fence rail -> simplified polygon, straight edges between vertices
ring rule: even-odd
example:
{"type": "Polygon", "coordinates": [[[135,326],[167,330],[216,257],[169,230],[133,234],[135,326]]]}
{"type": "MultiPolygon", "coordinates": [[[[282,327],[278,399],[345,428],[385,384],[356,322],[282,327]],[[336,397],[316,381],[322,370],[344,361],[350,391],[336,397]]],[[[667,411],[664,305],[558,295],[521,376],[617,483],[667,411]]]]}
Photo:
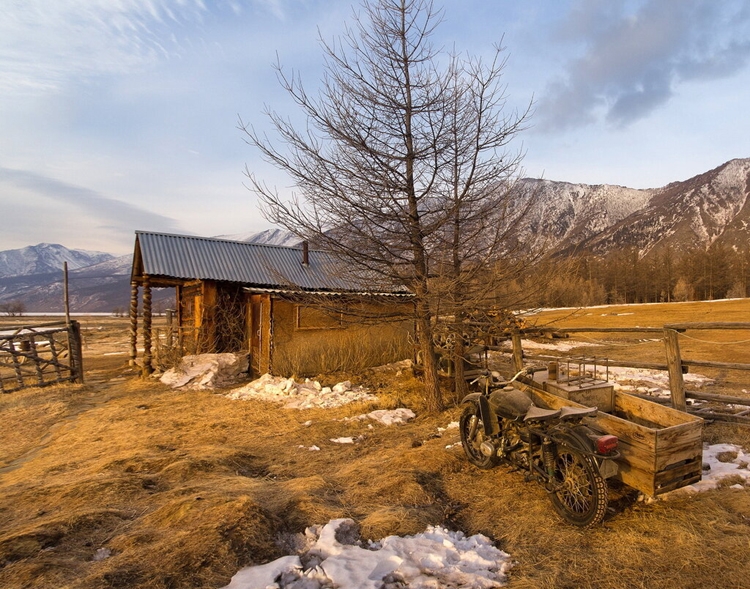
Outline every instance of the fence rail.
{"type": "Polygon", "coordinates": [[[8,393],[29,387],[39,387],[65,382],[83,382],[83,369],[80,324],[76,321],[29,326],[22,326],[0,331],[0,392],[8,393]]]}

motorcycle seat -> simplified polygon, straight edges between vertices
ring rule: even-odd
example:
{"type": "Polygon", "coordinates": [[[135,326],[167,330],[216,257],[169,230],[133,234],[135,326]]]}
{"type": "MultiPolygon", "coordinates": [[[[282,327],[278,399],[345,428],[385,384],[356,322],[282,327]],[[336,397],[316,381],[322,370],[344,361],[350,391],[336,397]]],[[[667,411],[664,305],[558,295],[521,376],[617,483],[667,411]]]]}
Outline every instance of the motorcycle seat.
{"type": "Polygon", "coordinates": [[[540,408],[535,406],[531,406],[526,413],[523,421],[543,421],[556,418],[560,416],[561,412],[560,410],[553,410],[540,408]]]}
{"type": "Polygon", "coordinates": [[[595,407],[574,407],[566,406],[561,408],[560,413],[560,420],[569,420],[591,416],[595,415],[599,410],[595,407]]]}

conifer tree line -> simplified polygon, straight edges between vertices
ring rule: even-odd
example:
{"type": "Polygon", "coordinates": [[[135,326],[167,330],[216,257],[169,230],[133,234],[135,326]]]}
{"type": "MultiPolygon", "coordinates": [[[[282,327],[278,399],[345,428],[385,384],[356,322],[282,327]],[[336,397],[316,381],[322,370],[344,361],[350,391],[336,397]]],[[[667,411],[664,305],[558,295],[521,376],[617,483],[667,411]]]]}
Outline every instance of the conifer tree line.
{"type": "Polygon", "coordinates": [[[667,245],[642,257],[636,248],[621,249],[604,256],[581,254],[567,258],[551,258],[535,273],[536,279],[527,279],[537,284],[541,276],[548,276],[546,288],[538,290],[537,305],[548,307],[635,303],[687,301],[747,297],[750,278],[750,247],[740,251],[717,242],[707,249],[699,248],[679,250],[667,245]]]}

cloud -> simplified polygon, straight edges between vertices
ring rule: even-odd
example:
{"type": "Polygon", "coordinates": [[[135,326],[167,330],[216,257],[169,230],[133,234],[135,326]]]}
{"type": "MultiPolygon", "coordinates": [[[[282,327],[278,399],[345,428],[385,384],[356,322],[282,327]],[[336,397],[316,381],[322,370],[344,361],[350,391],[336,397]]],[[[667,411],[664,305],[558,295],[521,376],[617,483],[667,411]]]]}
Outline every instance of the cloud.
{"type": "Polygon", "coordinates": [[[732,76],[745,67],[750,57],[750,7],[742,0],[647,0],[638,4],[635,10],[627,11],[632,4],[607,0],[580,0],[558,32],[558,42],[577,44],[580,54],[566,64],[562,75],[550,82],[538,103],[537,114],[540,128],[558,130],[592,123],[602,118],[615,127],[625,127],[646,116],[668,102],[680,85],[690,80],[703,81],[732,76]]]}
{"type": "Polygon", "coordinates": [[[37,94],[58,89],[68,80],[86,78],[104,74],[120,74],[147,69],[162,61],[178,59],[193,47],[195,29],[201,29],[216,13],[240,14],[246,5],[270,12],[280,20],[284,18],[281,0],[226,0],[214,3],[196,0],[25,0],[4,5],[0,10],[0,71],[4,72],[0,80],[0,93],[25,93],[37,94]]]}
{"type": "Polygon", "coordinates": [[[116,199],[110,198],[87,188],[73,185],[29,171],[0,167],[0,186],[3,186],[4,200],[14,203],[12,209],[17,217],[37,222],[44,219],[48,231],[58,230],[62,227],[72,236],[82,233],[99,233],[121,247],[123,243],[132,242],[135,229],[154,230],[169,232],[180,232],[175,220],[116,199]],[[48,217],[55,217],[51,224],[48,217]]]}

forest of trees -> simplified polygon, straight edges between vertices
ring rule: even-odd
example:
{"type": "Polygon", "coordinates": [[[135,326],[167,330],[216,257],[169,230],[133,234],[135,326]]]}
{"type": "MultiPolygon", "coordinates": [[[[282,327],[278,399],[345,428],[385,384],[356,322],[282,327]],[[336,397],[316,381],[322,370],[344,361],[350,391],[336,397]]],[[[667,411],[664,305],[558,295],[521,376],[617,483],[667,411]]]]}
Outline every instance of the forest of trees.
{"type": "Polygon", "coordinates": [[[584,306],[589,305],[723,299],[747,296],[750,273],[750,249],[736,251],[716,243],[706,250],[700,248],[681,252],[667,246],[642,257],[636,248],[614,252],[604,257],[584,255],[566,259],[553,259],[547,262],[548,267],[539,270],[538,276],[547,276],[547,285],[536,302],[539,306],[584,306]]]}

